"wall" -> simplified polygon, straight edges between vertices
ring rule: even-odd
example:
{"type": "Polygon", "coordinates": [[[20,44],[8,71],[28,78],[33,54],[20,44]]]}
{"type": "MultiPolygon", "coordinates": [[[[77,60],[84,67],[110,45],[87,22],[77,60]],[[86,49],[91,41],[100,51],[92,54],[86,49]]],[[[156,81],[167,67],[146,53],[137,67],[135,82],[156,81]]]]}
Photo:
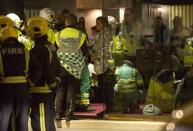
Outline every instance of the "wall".
{"type": "Polygon", "coordinates": [[[142,17],[143,27],[147,28],[143,30],[147,30],[144,32],[151,32],[150,29],[150,27],[151,29],[154,22],[154,18],[159,15],[160,15],[160,12],[158,10],[159,7],[161,7],[161,15],[165,24],[171,29],[172,27],[173,29],[173,25],[172,21],[175,16],[179,16],[182,17],[182,21],[184,26],[188,28],[193,24],[193,5],[169,5],[147,4],[143,4],[142,9],[142,17]],[[148,27],[149,29],[147,29],[148,27]]]}
{"type": "Polygon", "coordinates": [[[67,9],[71,11],[72,12],[76,12],[76,8],[75,3],[76,5],[76,0],[49,0],[49,3],[50,7],[56,11],[60,11],[64,9],[67,9]]]}
{"type": "Polygon", "coordinates": [[[160,16],[160,14],[163,20],[163,22],[168,28],[169,26],[169,12],[168,14],[169,10],[169,6],[165,5],[160,5],[156,4],[158,5],[150,4],[143,4],[142,7],[142,25],[143,29],[142,29],[143,34],[152,35],[153,31],[153,27],[155,18],[156,16],[160,16]],[[161,12],[157,9],[161,7],[161,12]]]}
{"type": "Polygon", "coordinates": [[[11,3],[10,0],[1,0],[0,3],[0,15],[5,15],[9,13],[15,13],[21,17],[22,19],[24,16],[24,10],[23,12],[24,6],[24,0],[11,0],[11,3]]]}
{"type": "Polygon", "coordinates": [[[92,36],[91,27],[96,25],[96,18],[100,16],[102,16],[102,10],[100,9],[95,9],[91,10],[87,10],[81,11],[84,15],[83,15],[85,18],[86,26],[86,30],[89,37],[91,37],[92,36]]]}
{"type": "Polygon", "coordinates": [[[76,0],[25,0],[25,11],[24,9],[25,13],[27,19],[28,18],[32,16],[38,15],[40,9],[41,10],[43,8],[50,8],[56,11],[56,12],[61,11],[64,9],[67,9],[71,11],[72,12],[76,12],[75,1],[76,0]]]}
{"type": "Polygon", "coordinates": [[[169,11],[169,21],[171,21],[170,25],[169,25],[171,29],[172,27],[172,21],[175,15],[176,16],[181,16],[182,18],[183,25],[188,28],[193,24],[193,5],[173,5],[175,6],[170,6],[169,11]]]}

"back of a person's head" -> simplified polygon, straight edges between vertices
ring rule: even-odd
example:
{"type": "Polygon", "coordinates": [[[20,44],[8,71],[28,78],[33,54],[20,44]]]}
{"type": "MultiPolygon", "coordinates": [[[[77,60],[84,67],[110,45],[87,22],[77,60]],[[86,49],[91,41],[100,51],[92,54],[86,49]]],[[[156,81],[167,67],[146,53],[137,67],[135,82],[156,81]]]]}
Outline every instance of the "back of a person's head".
{"type": "Polygon", "coordinates": [[[133,67],[134,69],[134,65],[131,61],[127,60],[123,60],[123,64],[125,64],[129,66],[129,67],[133,67]]]}
{"type": "Polygon", "coordinates": [[[70,15],[71,14],[69,10],[65,9],[63,9],[61,13],[61,15],[66,16],[70,15]]]}
{"type": "Polygon", "coordinates": [[[65,19],[65,26],[76,26],[77,24],[77,17],[75,15],[71,14],[65,19]]]}
{"type": "Polygon", "coordinates": [[[99,18],[98,16],[96,20],[101,22],[102,23],[104,27],[108,27],[108,18],[103,16],[99,16],[99,18]]]}
{"type": "Polygon", "coordinates": [[[156,75],[157,80],[163,83],[163,84],[168,82],[172,80],[173,80],[173,74],[171,70],[169,69],[163,69],[159,71],[156,75]]]}

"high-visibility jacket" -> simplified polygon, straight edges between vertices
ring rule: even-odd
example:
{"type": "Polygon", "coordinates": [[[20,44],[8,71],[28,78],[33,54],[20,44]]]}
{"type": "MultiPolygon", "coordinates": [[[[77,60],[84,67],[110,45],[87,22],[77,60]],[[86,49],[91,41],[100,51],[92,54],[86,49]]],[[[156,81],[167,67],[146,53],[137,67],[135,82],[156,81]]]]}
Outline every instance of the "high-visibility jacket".
{"type": "MultiPolygon", "coordinates": [[[[39,80],[35,83],[35,86],[31,87],[30,90],[31,93],[51,93],[52,91],[57,85],[55,78],[56,76],[56,55],[53,53],[52,48],[52,44],[49,43],[47,39],[47,35],[40,37],[34,40],[35,42],[35,47],[31,50],[31,54],[35,55],[42,68],[42,73],[39,80]]],[[[29,77],[32,78],[34,77],[33,74],[29,77]]],[[[35,69],[34,70],[35,72],[35,69]]]]}
{"type": "Polygon", "coordinates": [[[59,58],[61,64],[65,69],[67,71],[72,75],[77,78],[80,79],[83,68],[85,64],[85,60],[81,48],[83,45],[86,39],[86,35],[82,32],[74,28],[72,28],[68,27],[55,34],[56,44],[58,45],[58,49],[57,54],[59,58]]]}
{"type": "Polygon", "coordinates": [[[28,50],[23,46],[23,44],[18,42],[17,39],[16,39],[9,42],[2,42],[0,56],[0,84],[7,85],[26,85],[28,82],[28,77],[30,70],[34,68],[34,70],[35,68],[37,73],[34,72],[34,76],[36,76],[30,80],[33,84],[34,83],[39,79],[40,74],[39,74],[41,71],[39,63],[37,62],[33,56],[29,54],[28,50]]]}
{"type": "Polygon", "coordinates": [[[115,85],[114,89],[119,93],[127,93],[135,91],[137,91],[138,87],[139,86],[143,85],[143,81],[142,77],[138,71],[134,68],[127,65],[128,64],[123,64],[122,66],[117,68],[115,72],[115,74],[117,77],[117,83],[115,85]]]}
{"type": "MultiPolygon", "coordinates": [[[[164,83],[158,80],[157,76],[153,77],[150,81],[150,82],[149,86],[146,100],[146,104],[153,104],[160,108],[162,112],[171,112],[174,108],[175,101],[174,94],[175,96],[174,81],[174,77],[173,75],[173,79],[169,80],[168,82],[164,83]]],[[[162,71],[164,71],[163,69],[162,71]]]]}
{"type": "Polygon", "coordinates": [[[119,54],[120,53],[121,54],[127,51],[128,49],[127,48],[126,41],[121,35],[117,35],[115,36],[114,34],[113,39],[110,49],[110,52],[113,53],[118,53],[119,54]]]}
{"type": "Polygon", "coordinates": [[[48,40],[53,46],[55,43],[55,32],[56,34],[55,30],[50,27],[47,34],[48,36],[48,40]]]}
{"type": "Polygon", "coordinates": [[[113,39],[111,43],[110,48],[111,57],[112,59],[110,60],[113,60],[111,64],[110,62],[111,62],[109,59],[109,67],[111,68],[115,66],[115,65],[118,66],[122,65],[122,63],[124,59],[124,54],[127,53],[127,49],[128,51],[126,41],[121,35],[115,35],[114,34],[113,39]]]}
{"type": "Polygon", "coordinates": [[[34,46],[34,41],[33,41],[28,37],[22,34],[22,32],[20,30],[16,28],[17,30],[17,34],[18,34],[17,38],[19,42],[23,44],[28,51],[32,49],[34,46]]]}

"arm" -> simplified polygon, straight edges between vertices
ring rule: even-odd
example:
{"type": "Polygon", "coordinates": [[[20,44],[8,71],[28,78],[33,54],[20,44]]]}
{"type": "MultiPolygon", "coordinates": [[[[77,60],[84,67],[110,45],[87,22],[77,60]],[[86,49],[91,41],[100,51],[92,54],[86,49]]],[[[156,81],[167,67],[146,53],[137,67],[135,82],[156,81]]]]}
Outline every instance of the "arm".
{"type": "Polygon", "coordinates": [[[34,86],[41,77],[41,76],[43,72],[42,66],[41,65],[36,58],[31,52],[30,54],[29,69],[29,82],[31,86],[34,86]]]}
{"type": "Polygon", "coordinates": [[[81,47],[81,50],[83,54],[83,57],[84,55],[86,59],[87,57],[87,62],[90,63],[91,61],[91,57],[86,43],[86,39],[81,47]]]}
{"type": "Polygon", "coordinates": [[[135,69],[136,78],[137,82],[137,87],[138,89],[142,89],[144,85],[143,79],[141,75],[138,71],[138,70],[135,69]]]}
{"type": "Polygon", "coordinates": [[[47,74],[46,75],[46,79],[47,83],[51,89],[53,89],[57,86],[55,78],[56,76],[57,62],[56,58],[56,54],[51,51],[49,47],[49,46],[46,45],[46,48],[44,52],[45,56],[45,70],[47,74]]]}

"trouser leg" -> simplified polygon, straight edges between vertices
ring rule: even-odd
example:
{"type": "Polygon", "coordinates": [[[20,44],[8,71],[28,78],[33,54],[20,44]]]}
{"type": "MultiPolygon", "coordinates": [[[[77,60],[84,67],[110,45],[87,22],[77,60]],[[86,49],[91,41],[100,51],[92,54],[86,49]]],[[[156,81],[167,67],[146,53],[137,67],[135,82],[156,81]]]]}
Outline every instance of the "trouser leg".
{"type": "Polygon", "coordinates": [[[28,131],[28,122],[29,106],[29,91],[28,87],[19,87],[17,91],[17,95],[16,93],[17,98],[15,108],[15,114],[14,112],[15,119],[16,131],[28,131]]]}
{"type": "Polygon", "coordinates": [[[73,115],[73,113],[76,107],[76,99],[77,93],[79,89],[80,85],[80,80],[79,80],[72,76],[69,76],[68,82],[67,95],[67,106],[66,115],[66,119],[71,119],[70,117],[74,116],[73,115]]]}
{"type": "Polygon", "coordinates": [[[12,111],[13,113],[14,99],[14,90],[11,90],[11,88],[4,87],[0,87],[1,96],[0,97],[0,131],[6,131],[8,130],[8,126],[10,126],[10,121],[12,111]]]}
{"type": "Polygon", "coordinates": [[[39,97],[38,94],[34,94],[32,98],[32,99],[34,98],[31,103],[31,116],[30,114],[31,120],[31,124],[33,131],[56,131],[54,123],[54,105],[54,94],[50,93],[45,93],[47,94],[41,94],[39,97]]]}
{"type": "Polygon", "coordinates": [[[67,91],[67,86],[66,81],[64,76],[62,79],[61,87],[59,87],[56,93],[56,114],[58,119],[61,119],[66,109],[66,105],[67,91]]]}
{"type": "Polygon", "coordinates": [[[81,81],[80,92],[80,106],[86,107],[90,104],[89,97],[90,83],[90,74],[88,69],[88,65],[86,64],[83,69],[82,75],[81,79],[82,77],[81,81]]]}
{"type": "Polygon", "coordinates": [[[105,102],[104,93],[103,87],[104,88],[103,74],[99,74],[101,75],[98,75],[97,80],[98,78],[98,88],[96,96],[97,97],[97,101],[100,102],[105,102]]]}
{"type": "Polygon", "coordinates": [[[125,108],[123,109],[128,109],[129,107],[129,112],[132,113],[136,112],[135,111],[138,107],[138,103],[137,103],[139,99],[139,95],[138,91],[133,91],[135,92],[126,93],[123,95],[124,103],[123,107],[125,108]]]}
{"type": "Polygon", "coordinates": [[[113,111],[114,91],[113,87],[114,87],[115,82],[115,78],[111,71],[112,70],[107,70],[109,71],[105,72],[103,79],[103,86],[104,86],[103,88],[104,92],[103,90],[104,94],[104,98],[106,105],[106,109],[107,107],[106,112],[108,113],[113,111]]]}

